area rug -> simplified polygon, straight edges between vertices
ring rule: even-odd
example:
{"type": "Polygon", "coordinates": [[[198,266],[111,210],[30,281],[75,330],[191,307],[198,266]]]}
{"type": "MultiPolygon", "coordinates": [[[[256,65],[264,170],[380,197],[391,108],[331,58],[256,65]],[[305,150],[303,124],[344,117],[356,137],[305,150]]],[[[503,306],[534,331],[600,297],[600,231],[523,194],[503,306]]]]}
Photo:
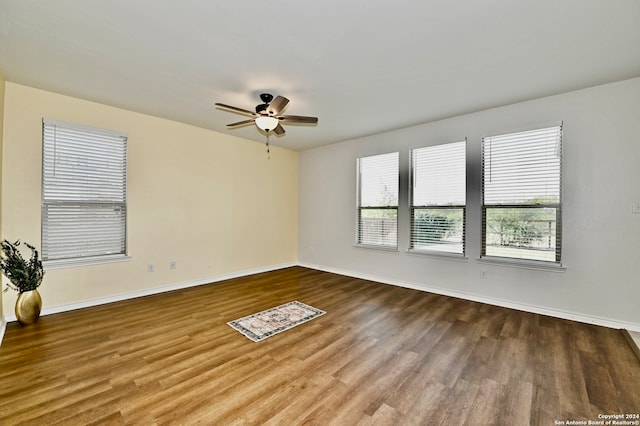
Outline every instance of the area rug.
{"type": "Polygon", "coordinates": [[[288,303],[253,314],[227,323],[230,326],[254,342],[258,342],[325,314],[326,312],[297,301],[293,301],[288,303]]]}

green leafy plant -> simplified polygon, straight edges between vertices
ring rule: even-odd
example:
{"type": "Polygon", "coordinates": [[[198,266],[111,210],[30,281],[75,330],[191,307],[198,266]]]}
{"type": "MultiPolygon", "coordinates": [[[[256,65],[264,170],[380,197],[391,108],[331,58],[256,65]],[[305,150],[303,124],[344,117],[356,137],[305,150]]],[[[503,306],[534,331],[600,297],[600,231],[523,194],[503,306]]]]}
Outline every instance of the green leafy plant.
{"type": "Polygon", "coordinates": [[[37,289],[42,282],[44,275],[44,271],[42,262],[39,258],[38,252],[35,247],[27,243],[24,245],[31,250],[31,256],[27,261],[22,255],[18,248],[21,245],[19,240],[14,243],[4,240],[0,243],[2,251],[0,258],[0,268],[4,274],[10,281],[4,291],[5,293],[10,288],[20,293],[37,289]]]}
{"type": "Polygon", "coordinates": [[[421,212],[421,214],[417,215],[414,225],[415,237],[419,242],[428,243],[441,242],[454,227],[455,225],[455,220],[441,214],[431,214],[421,212]]]}
{"type": "Polygon", "coordinates": [[[543,244],[548,239],[551,232],[550,223],[555,222],[555,210],[540,208],[502,208],[487,210],[486,220],[489,231],[493,238],[493,243],[501,246],[520,247],[531,247],[537,244],[543,244]]]}

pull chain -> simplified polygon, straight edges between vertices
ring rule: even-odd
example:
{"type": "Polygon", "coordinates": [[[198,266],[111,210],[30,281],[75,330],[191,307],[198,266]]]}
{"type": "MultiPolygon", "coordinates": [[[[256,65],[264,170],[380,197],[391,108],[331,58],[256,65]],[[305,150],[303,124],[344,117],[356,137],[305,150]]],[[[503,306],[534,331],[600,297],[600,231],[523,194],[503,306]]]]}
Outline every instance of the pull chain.
{"type": "Polygon", "coordinates": [[[267,133],[266,138],[266,143],[268,158],[270,161],[270,154],[269,137],[269,133],[267,133]]]}

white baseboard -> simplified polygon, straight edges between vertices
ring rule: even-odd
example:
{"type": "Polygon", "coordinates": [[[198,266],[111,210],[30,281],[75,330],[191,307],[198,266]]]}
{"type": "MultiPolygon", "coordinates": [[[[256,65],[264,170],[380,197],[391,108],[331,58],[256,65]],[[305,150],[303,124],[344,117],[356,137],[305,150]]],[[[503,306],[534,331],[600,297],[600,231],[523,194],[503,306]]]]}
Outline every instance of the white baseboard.
{"type": "Polygon", "coordinates": [[[299,266],[352,277],[428,292],[508,308],[538,314],[617,329],[623,329],[640,332],[640,324],[611,319],[571,312],[495,298],[456,291],[393,279],[320,265],[301,262],[299,266]]]}
{"type": "MultiPolygon", "coordinates": [[[[63,312],[146,296],[242,277],[264,272],[268,272],[295,266],[299,266],[352,277],[448,296],[508,308],[596,325],[617,329],[624,329],[640,333],[640,324],[621,321],[559,310],[516,302],[434,287],[346,270],[301,262],[303,263],[288,263],[247,270],[196,280],[178,283],[142,290],[67,304],[44,308],[40,315],[46,315],[63,312]]],[[[3,339],[7,323],[16,321],[15,313],[0,319],[0,346],[3,339]]]]}
{"type": "MultiPolygon", "coordinates": [[[[202,279],[177,283],[148,289],[125,293],[61,305],[42,308],[41,316],[64,312],[126,300],[141,297],[182,289],[251,275],[260,273],[273,271],[298,265],[295,263],[286,263],[230,273],[202,279]]],[[[5,317],[6,322],[12,322],[17,320],[14,314],[5,317]]]]}

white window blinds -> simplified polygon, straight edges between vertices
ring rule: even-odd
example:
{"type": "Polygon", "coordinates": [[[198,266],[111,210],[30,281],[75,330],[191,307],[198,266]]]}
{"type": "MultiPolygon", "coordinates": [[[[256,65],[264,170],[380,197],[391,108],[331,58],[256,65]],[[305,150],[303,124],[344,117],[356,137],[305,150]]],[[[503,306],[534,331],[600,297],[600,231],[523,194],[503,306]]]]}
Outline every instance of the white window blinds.
{"type": "Polygon", "coordinates": [[[399,178],[399,152],[358,158],[358,219],[357,244],[397,248],[397,221],[399,178]]]}
{"type": "Polygon", "coordinates": [[[464,254],[465,213],[466,193],[466,141],[451,143],[415,149],[411,151],[412,168],[411,209],[411,225],[410,248],[418,250],[433,250],[453,253],[464,254]]]}
{"type": "Polygon", "coordinates": [[[561,142],[562,126],[556,126],[534,130],[483,138],[483,255],[560,262],[561,246],[561,142]]]}
{"type": "Polygon", "coordinates": [[[126,180],[127,136],[121,133],[44,119],[43,126],[42,229],[42,248],[43,260],[75,259],[100,256],[121,255],[126,254],[126,180]]]}

